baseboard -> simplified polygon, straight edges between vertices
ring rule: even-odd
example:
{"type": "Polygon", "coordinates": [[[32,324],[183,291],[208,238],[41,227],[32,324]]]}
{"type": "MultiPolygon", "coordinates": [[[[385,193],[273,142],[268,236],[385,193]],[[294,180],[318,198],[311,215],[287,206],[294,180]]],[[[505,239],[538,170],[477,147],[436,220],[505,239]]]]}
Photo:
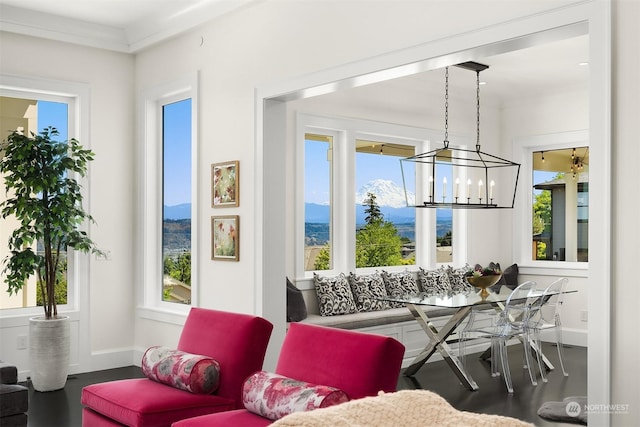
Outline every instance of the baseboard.
{"type": "MultiPolygon", "coordinates": [[[[133,349],[116,349],[105,351],[93,352],[91,356],[91,371],[97,371],[118,368],[127,366],[136,365],[135,358],[136,351],[133,349]]],[[[138,359],[137,365],[140,365],[140,359],[138,359]]]]}
{"type": "MultiPolygon", "coordinates": [[[[563,328],[563,332],[562,336],[563,344],[567,345],[583,347],[588,347],[588,331],[580,329],[573,329],[563,328]]],[[[549,330],[548,332],[544,332],[540,337],[542,341],[547,342],[555,342],[555,331],[549,330]]]]}

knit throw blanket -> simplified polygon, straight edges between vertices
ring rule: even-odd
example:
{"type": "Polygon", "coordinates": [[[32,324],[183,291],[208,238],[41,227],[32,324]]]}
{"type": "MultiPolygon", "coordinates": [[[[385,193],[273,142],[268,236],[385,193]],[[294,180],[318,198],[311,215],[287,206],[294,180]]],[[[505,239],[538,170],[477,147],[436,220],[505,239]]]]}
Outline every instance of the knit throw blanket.
{"type": "Polygon", "coordinates": [[[464,426],[485,427],[532,427],[533,425],[514,418],[502,416],[459,411],[454,408],[442,397],[432,392],[424,390],[405,390],[392,393],[381,393],[375,397],[368,397],[355,400],[335,406],[306,412],[299,412],[288,415],[272,424],[273,427],[388,427],[419,427],[433,426],[444,427],[464,426]]]}

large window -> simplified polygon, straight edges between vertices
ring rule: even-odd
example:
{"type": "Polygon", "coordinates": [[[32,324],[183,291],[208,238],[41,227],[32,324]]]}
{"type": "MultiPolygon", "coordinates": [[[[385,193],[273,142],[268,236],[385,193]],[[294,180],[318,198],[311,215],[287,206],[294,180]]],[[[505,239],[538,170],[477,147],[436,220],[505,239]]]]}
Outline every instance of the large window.
{"type": "MultiPolygon", "coordinates": [[[[415,218],[415,209],[407,206],[399,159],[413,155],[416,151],[414,146],[390,143],[378,140],[374,141],[357,139],[355,147],[355,196],[356,208],[355,235],[356,242],[355,251],[356,268],[407,265],[415,264],[415,218]]],[[[406,181],[410,198],[415,199],[415,179],[406,181]]],[[[415,177],[415,170],[405,171],[405,175],[415,177]]]]}
{"type": "Polygon", "coordinates": [[[143,208],[139,221],[144,229],[143,247],[144,265],[142,281],[144,285],[142,314],[146,317],[158,318],[157,310],[144,309],[161,309],[170,312],[186,313],[191,304],[196,304],[197,292],[197,221],[195,217],[197,210],[195,194],[197,194],[196,181],[197,172],[195,158],[197,103],[197,75],[192,75],[160,87],[153,88],[143,93],[140,105],[143,118],[144,165],[141,169],[144,174],[144,189],[143,208]]]}
{"type": "Polygon", "coordinates": [[[532,152],[533,167],[532,260],[587,262],[588,258],[589,175],[588,171],[589,153],[588,147],[577,147],[572,148],[532,152]]]}
{"type": "MultiPolygon", "coordinates": [[[[51,126],[56,128],[59,134],[53,138],[59,141],[65,141],[69,139],[69,124],[70,110],[74,106],[73,99],[59,96],[31,93],[28,98],[5,96],[0,96],[0,128],[2,132],[1,137],[4,141],[12,130],[22,129],[26,134],[40,132],[45,128],[51,126]]],[[[0,309],[22,308],[42,306],[43,302],[34,277],[28,280],[25,286],[16,294],[10,296],[5,292],[0,293],[0,309]]],[[[64,273],[56,286],[56,293],[59,305],[63,306],[69,302],[69,296],[73,294],[73,288],[72,275],[67,275],[67,268],[73,261],[71,254],[63,255],[64,273]]],[[[4,259],[8,252],[7,242],[15,220],[8,218],[3,224],[0,233],[0,259],[4,259]]],[[[33,249],[42,253],[42,245],[38,242],[33,249]]],[[[6,194],[0,194],[0,202],[6,198],[6,194]]],[[[4,285],[4,279],[0,275],[0,279],[4,285]]]]}
{"type": "Polygon", "coordinates": [[[191,177],[192,173],[191,154],[192,134],[191,130],[192,112],[192,100],[189,98],[164,105],[162,109],[163,125],[162,141],[163,145],[163,223],[162,240],[163,280],[162,301],[190,304],[191,299],[191,196],[192,192],[191,177]]]}
{"type": "MultiPolygon", "coordinates": [[[[450,209],[435,211],[415,208],[416,199],[421,200],[426,184],[422,179],[425,171],[417,171],[414,163],[402,166],[399,160],[427,150],[430,142],[441,138],[441,132],[359,120],[315,117],[301,114],[299,122],[300,165],[298,190],[303,214],[298,216],[298,242],[302,244],[296,257],[298,271],[304,271],[307,278],[312,271],[324,271],[329,274],[381,267],[401,269],[413,265],[431,267],[438,263],[453,263],[454,215],[450,209]]],[[[452,168],[448,166],[449,180],[453,183],[452,168]]],[[[451,198],[453,185],[449,184],[448,193],[451,198]]],[[[442,190],[438,189],[439,198],[442,190]]]]}
{"type": "Polygon", "coordinates": [[[331,196],[332,156],[334,139],[332,135],[325,135],[305,133],[305,165],[304,172],[305,192],[304,215],[305,219],[304,266],[305,271],[320,270],[332,269],[331,233],[332,229],[331,212],[331,196]]]}

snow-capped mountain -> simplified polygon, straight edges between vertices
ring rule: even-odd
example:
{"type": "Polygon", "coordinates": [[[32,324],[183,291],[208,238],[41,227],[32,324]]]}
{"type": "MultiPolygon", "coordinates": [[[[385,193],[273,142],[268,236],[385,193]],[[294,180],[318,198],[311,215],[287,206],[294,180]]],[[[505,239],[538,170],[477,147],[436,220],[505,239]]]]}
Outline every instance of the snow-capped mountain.
{"type": "MultiPolygon", "coordinates": [[[[367,197],[368,192],[376,195],[376,203],[381,207],[403,208],[407,207],[407,200],[405,197],[404,189],[393,182],[389,180],[378,179],[369,182],[360,188],[356,195],[356,203],[361,205],[367,197]]],[[[415,194],[407,191],[407,196],[409,205],[415,204],[415,194]]]]}

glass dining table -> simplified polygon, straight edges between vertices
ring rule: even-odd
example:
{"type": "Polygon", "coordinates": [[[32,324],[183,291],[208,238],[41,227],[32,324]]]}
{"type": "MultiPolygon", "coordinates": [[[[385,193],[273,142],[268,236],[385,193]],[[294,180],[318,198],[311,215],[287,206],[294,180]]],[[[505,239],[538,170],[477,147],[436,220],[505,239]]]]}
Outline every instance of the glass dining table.
{"type": "MultiPolygon", "coordinates": [[[[502,311],[509,294],[490,292],[488,296],[482,298],[478,292],[467,292],[448,295],[430,295],[426,294],[410,295],[400,298],[387,297],[382,299],[392,302],[404,303],[429,339],[425,347],[405,370],[403,375],[412,376],[437,352],[439,353],[464,386],[473,392],[479,388],[449,345],[447,340],[471,313],[474,310],[493,309],[498,312],[502,311]],[[429,306],[455,309],[455,311],[442,327],[437,328],[421,306],[429,306]]],[[[554,367],[544,355],[540,352],[544,364],[550,371],[554,367]]],[[[534,343],[530,342],[532,349],[538,351],[534,343]]],[[[489,349],[485,357],[490,357],[489,349]]]]}

